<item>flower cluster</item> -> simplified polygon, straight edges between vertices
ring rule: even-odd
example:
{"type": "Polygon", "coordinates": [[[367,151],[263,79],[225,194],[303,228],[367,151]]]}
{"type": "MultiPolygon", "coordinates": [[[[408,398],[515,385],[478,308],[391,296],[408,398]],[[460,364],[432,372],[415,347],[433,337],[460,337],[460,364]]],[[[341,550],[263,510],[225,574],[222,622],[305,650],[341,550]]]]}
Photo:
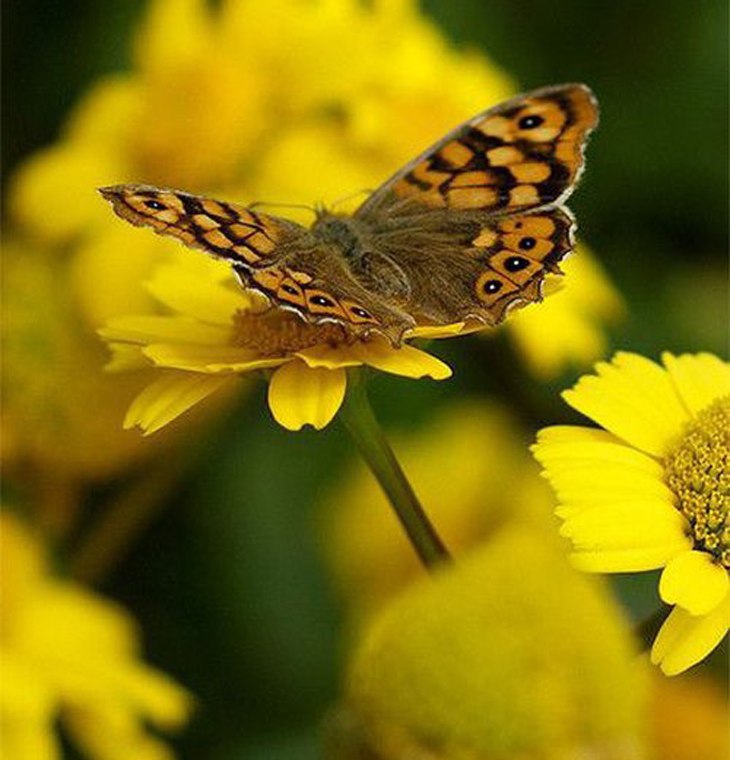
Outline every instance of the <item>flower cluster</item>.
{"type": "Polygon", "coordinates": [[[0,605],[0,650],[3,674],[0,701],[2,756],[16,760],[52,760],[59,757],[60,743],[55,732],[59,719],[68,736],[89,756],[101,758],[135,758],[153,760],[170,757],[168,748],[146,728],[145,722],[167,731],[181,727],[192,709],[192,697],[168,677],[145,664],[139,655],[139,636],[133,620],[122,608],[51,572],[45,550],[38,536],[15,516],[5,511],[0,518],[0,558],[2,562],[0,605]]]}

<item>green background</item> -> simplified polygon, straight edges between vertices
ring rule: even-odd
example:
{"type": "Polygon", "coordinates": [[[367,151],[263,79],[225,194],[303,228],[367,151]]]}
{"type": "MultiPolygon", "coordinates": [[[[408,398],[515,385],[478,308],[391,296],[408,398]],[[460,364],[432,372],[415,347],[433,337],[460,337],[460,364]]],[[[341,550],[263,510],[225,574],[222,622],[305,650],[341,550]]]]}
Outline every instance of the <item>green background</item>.
{"type": "MultiPolygon", "coordinates": [[[[178,743],[183,758],[296,760],[317,757],[316,722],[335,696],[342,649],[340,613],[319,558],[310,507],[353,456],[352,447],[337,424],[320,433],[290,434],[271,423],[260,384],[239,410],[200,443],[198,458],[169,500],[168,507],[101,587],[131,609],[142,625],[149,659],[187,684],[201,698],[201,712],[178,743]]],[[[430,0],[423,7],[457,43],[481,47],[527,89],[560,81],[584,81],[594,89],[602,106],[602,121],[589,149],[589,171],[571,205],[581,222],[581,231],[630,304],[630,317],[614,331],[613,345],[657,357],[662,350],[727,352],[728,113],[727,5],[724,1],[594,2],[579,0],[546,3],[494,0],[490,2],[430,0]]],[[[104,0],[6,0],[3,9],[3,165],[5,178],[25,155],[55,138],[66,112],[98,75],[128,66],[128,39],[144,8],[144,2],[104,0]]],[[[575,373],[542,387],[522,372],[507,342],[469,339],[444,343],[438,354],[458,368],[458,382],[439,384],[379,377],[372,387],[378,415],[392,428],[416,428],[428,420],[435,406],[468,392],[504,401],[533,429],[545,423],[578,419],[557,399],[557,390],[573,382],[575,373]]],[[[649,575],[617,582],[621,594],[638,618],[655,608],[655,579],[649,575]]]]}

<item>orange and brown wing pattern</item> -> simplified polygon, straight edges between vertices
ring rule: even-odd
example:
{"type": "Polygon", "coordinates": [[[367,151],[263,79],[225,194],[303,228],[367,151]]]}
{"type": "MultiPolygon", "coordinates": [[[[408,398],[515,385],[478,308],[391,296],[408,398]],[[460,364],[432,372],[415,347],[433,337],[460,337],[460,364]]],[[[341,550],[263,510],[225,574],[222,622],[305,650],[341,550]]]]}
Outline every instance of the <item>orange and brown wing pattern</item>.
{"type": "Polygon", "coordinates": [[[175,190],[142,185],[120,185],[100,188],[101,194],[110,201],[116,214],[133,225],[149,227],[158,234],[172,236],[189,246],[230,262],[243,287],[260,291],[277,307],[293,311],[309,322],[337,322],[355,335],[378,330],[397,342],[405,329],[414,323],[408,316],[390,307],[358,284],[349,273],[343,258],[313,243],[308,230],[293,222],[259,213],[237,204],[212,199],[175,190]]]}
{"type": "Polygon", "coordinates": [[[176,237],[188,246],[200,249],[214,256],[251,269],[270,266],[277,258],[277,247],[286,240],[307,231],[295,223],[256,212],[240,205],[194,195],[180,191],[149,186],[128,184],[100,188],[100,193],[110,202],[118,216],[136,226],[148,226],[158,234],[176,237]]]}
{"type": "Polygon", "coordinates": [[[541,89],[518,96],[479,115],[455,130],[395,175],[369,198],[357,213],[362,216],[379,211],[401,215],[414,214],[436,209],[477,210],[498,213],[521,211],[562,202],[571,191],[583,168],[583,151],[587,136],[598,122],[598,106],[589,88],[581,84],[566,84],[541,89]]]}
{"type": "Polygon", "coordinates": [[[574,225],[571,215],[564,209],[556,208],[529,214],[516,214],[499,218],[484,226],[472,243],[472,256],[485,266],[473,281],[473,295],[476,302],[490,314],[489,322],[499,322],[504,316],[507,309],[514,301],[526,303],[541,299],[541,285],[547,273],[560,273],[559,263],[573,247],[572,233],[574,225]]]}
{"type": "Polygon", "coordinates": [[[395,343],[399,341],[404,331],[413,325],[413,320],[368,292],[345,274],[341,261],[327,261],[327,253],[321,252],[321,261],[312,266],[292,262],[292,266],[280,266],[248,272],[236,270],[247,287],[253,287],[266,295],[278,306],[298,313],[310,322],[339,322],[353,334],[360,335],[376,330],[388,336],[395,343]]]}

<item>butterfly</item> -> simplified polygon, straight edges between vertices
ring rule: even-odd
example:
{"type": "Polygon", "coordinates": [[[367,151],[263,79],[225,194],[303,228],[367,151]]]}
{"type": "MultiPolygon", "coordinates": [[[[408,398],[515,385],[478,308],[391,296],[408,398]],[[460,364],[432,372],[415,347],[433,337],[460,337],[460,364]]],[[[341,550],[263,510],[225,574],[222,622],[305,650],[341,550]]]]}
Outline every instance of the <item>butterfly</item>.
{"type": "Polygon", "coordinates": [[[598,122],[598,105],[589,88],[582,84],[565,84],[538,89],[509,99],[463,123],[392,176],[348,216],[320,209],[311,228],[234,203],[146,185],[126,184],[98,189],[123,220],[176,238],[230,264],[243,287],[263,293],[276,308],[293,311],[308,323],[335,322],[354,338],[364,338],[374,331],[385,335],[395,347],[413,327],[455,324],[497,325],[510,308],[541,300],[541,287],[546,273],[560,273],[559,262],[574,246],[575,221],[564,204],[583,171],[585,141],[598,122]]]}

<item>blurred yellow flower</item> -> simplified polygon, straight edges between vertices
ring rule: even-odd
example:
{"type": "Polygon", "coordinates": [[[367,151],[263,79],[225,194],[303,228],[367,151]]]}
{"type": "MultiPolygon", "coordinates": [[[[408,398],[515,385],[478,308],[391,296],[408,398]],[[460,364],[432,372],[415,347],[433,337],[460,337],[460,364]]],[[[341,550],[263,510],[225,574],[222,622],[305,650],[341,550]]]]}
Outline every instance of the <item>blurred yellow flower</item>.
{"type": "Polygon", "coordinates": [[[605,430],[567,426],[548,428],[540,432],[534,451],[561,502],[556,512],[563,520],[562,534],[573,540],[575,565],[591,572],[627,572],[663,568],[658,590],[663,601],[675,606],[655,640],[650,657],[669,675],[681,672],[705,657],[721,640],[730,625],[730,415],[730,365],[711,354],[681,355],[663,354],[663,368],[638,354],[618,353],[611,363],[598,363],[596,376],[584,376],[573,389],[562,394],[568,403],[603,426],[605,430]]]}
{"type": "Polygon", "coordinates": [[[473,760],[493,757],[568,760],[579,757],[625,760],[644,757],[642,729],[646,695],[645,670],[633,655],[630,634],[604,589],[570,568],[559,546],[544,540],[544,530],[523,524],[498,528],[476,551],[429,577],[425,577],[392,600],[368,625],[348,667],[344,697],[331,725],[332,758],[372,758],[398,760],[407,757],[435,760],[473,760]]]}
{"type": "Polygon", "coordinates": [[[566,365],[585,367],[606,355],[607,339],[604,325],[617,323],[625,313],[624,300],[610,282],[593,256],[584,246],[579,245],[575,253],[560,264],[565,274],[564,279],[552,278],[546,282],[546,300],[537,308],[517,310],[505,325],[533,373],[544,379],[552,379],[564,371],[566,365]]]}
{"type": "Polygon", "coordinates": [[[141,392],[133,402],[125,420],[125,427],[140,426],[147,434],[158,430],[207,396],[236,381],[239,374],[265,369],[274,369],[269,381],[268,402],[275,419],[283,426],[294,431],[309,423],[319,430],[331,421],[345,397],[347,367],[366,365],[404,377],[444,379],[452,374],[447,365],[430,355],[406,344],[395,350],[384,337],[348,342],[341,327],[331,324],[310,325],[286,311],[270,309],[262,295],[239,288],[226,265],[201,259],[210,269],[209,277],[199,277],[175,265],[160,269],[149,284],[150,291],[175,313],[167,316],[126,316],[111,321],[101,332],[116,353],[111,369],[125,369],[145,361],[169,371],[141,392]]]}
{"type": "Polygon", "coordinates": [[[28,477],[30,485],[58,498],[65,485],[77,489],[80,480],[94,480],[112,476],[172,440],[169,436],[157,443],[145,442],[120,430],[118,422],[141,380],[132,376],[101,379],[99,369],[105,358],[103,347],[88,339],[79,328],[68,286],[69,272],[58,259],[46,257],[30,246],[20,246],[17,240],[5,240],[4,251],[2,317],[3,369],[2,395],[3,457],[7,475],[19,474],[28,477]]]}
{"type": "Polygon", "coordinates": [[[147,722],[162,730],[178,729],[187,720],[192,704],[190,695],[169,678],[140,660],[138,635],[133,621],[124,610],[77,585],[52,574],[40,542],[19,519],[5,512],[0,519],[0,559],[2,563],[0,605],[0,651],[2,658],[2,680],[0,688],[0,738],[3,756],[15,760],[51,760],[60,757],[60,742],[56,735],[56,723],[59,719],[68,737],[90,758],[102,760],[164,760],[172,757],[168,748],[145,728],[147,722]]]}
{"type": "MultiPolygon", "coordinates": [[[[527,449],[528,437],[504,409],[473,399],[450,404],[441,409],[417,434],[393,436],[393,448],[410,482],[447,547],[457,556],[482,541],[499,525],[514,521],[543,526],[546,542],[555,541],[551,510],[551,495],[527,449]]],[[[327,494],[319,508],[324,550],[338,588],[355,619],[367,617],[387,599],[423,574],[423,570],[397,521],[380,487],[364,464],[359,463],[327,494]]]]}

